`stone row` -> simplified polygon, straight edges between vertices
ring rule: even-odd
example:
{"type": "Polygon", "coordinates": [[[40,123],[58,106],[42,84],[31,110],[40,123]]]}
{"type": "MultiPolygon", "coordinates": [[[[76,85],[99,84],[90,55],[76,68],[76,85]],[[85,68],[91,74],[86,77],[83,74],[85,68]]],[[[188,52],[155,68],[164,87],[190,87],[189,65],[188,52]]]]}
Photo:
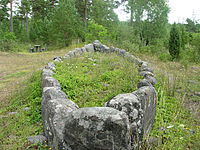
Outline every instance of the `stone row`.
{"type": "Polygon", "coordinates": [[[59,57],[55,57],[53,61],[48,63],[46,67],[42,70],[41,79],[41,87],[43,88],[42,97],[42,119],[44,126],[44,133],[48,141],[48,145],[53,149],[64,150],[92,150],[96,149],[107,150],[126,150],[138,148],[141,144],[143,138],[147,137],[152,127],[156,109],[156,103],[157,97],[155,88],[156,80],[153,73],[153,69],[149,68],[147,62],[142,61],[124,50],[112,47],[108,47],[95,40],[93,44],[88,44],[81,48],[77,48],[73,51],[69,51],[63,58],[59,57]],[[109,101],[105,103],[105,107],[99,107],[79,108],[73,101],[69,100],[66,94],[61,89],[60,84],[53,76],[55,69],[56,71],[54,62],[60,62],[70,58],[82,55],[84,52],[116,53],[126,59],[138,65],[139,76],[143,76],[143,79],[137,84],[138,90],[134,91],[131,93],[119,94],[109,101]]]}

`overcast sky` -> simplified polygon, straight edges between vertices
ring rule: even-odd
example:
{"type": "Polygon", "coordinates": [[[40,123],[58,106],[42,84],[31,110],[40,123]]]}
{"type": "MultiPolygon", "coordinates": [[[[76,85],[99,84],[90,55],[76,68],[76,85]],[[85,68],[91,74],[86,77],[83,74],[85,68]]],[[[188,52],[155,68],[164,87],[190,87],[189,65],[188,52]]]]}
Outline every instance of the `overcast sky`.
{"type": "MultiPolygon", "coordinates": [[[[194,19],[199,21],[200,23],[200,0],[167,0],[169,1],[168,4],[170,8],[169,18],[169,22],[171,23],[175,22],[179,23],[178,22],[182,23],[188,18],[194,19]]],[[[120,20],[123,21],[128,20],[130,15],[129,15],[122,11],[123,7],[121,7],[115,12],[117,13],[120,20]]]]}

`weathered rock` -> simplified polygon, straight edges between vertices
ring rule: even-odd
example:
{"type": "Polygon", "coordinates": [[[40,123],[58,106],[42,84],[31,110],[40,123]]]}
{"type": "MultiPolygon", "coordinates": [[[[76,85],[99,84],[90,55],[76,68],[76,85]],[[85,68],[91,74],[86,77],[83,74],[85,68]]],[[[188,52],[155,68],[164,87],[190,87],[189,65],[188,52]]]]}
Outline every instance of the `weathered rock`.
{"type": "Polygon", "coordinates": [[[149,76],[145,76],[144,79],[148,80],[154,87],[155,85],[156,83],[157,85],[157,81],[155,77],[149,76]]]}
{"type": "Polygon", "coordinates": [[[110,47],[110,52],[113,53],[115,52],[115,48],[114,47],[110,47]]]}
{"type": "Polygon", "coordinates": [[[153,69],[146,67],[138,67],[138,71],[140,72],[143,71],[147,71],[153,73],[153,69]]]}
{"type": "Polygon", "coordinates": [[[60,87],[60,84],[55,78],[46,76],[43,80],[42,78],[42,86],[41,84],[42,88],[47,87],[60,87]]]}
{"type": "Polygon", "coordinates": [[[47,140],[48,139],[44,136],[42,135],[38,135],[36,136],[30,136],[26,139],[32,144],[44,144],[47,140]]]}
{"type": "Polygon", "coordinates": [[[143,112],[141,108],[141,104],[137,97],[133,94],[131,93],[127,93],[125,94],[120,94],[114,97],[114,98],[107,102],[105,104],[106,107],[112,107],[120,111],[124,112],[128,115],[131,129],[132,133],[131,138],[132,136],[132,141],[137,142],[140,140],[141,143],[142,141],[142,131],[143,123],[142,125],[143,112]],[[139,140],[138,138],[139,136],[139,140]]]}
{"type": "Polygon", "coordinates": [[[147,71],[141,71],[140,73],[139,71],[139,76],[141,76],[145,77],[149,76],[153,77],[155,75],[151,72],[147,71]]]}
{"type": "Polygon", "coordinates": [[[54,59],[52,59],[56,62],[58,62],[62,61],[61,57],[54,57],[54,59]]]}
{"type": "Polygon", "coordinates": [[[140,67],[141,67],[143,62],[141,61],[142,60],[137,58],[135,61],[135,64],[139,66],[140,67]]]}
{"type": "Polygon", "coordinates": [[[101,52],[106,52],[106,53],[110,51],[110,48],[105,45],[102,45],[101,48],[101,52]]]}
{"type": "Polygon", "coordinates": [[[49,62],[45,67],[46,69],[55,70],[57,70],[55,68],[55,64],[53,62],[49,62]]]}
{"type": "Polygon", "coordinates": [[[133,92],[133,94],[135,94],[141,103],[141,107],[144,112],[143,123],[143,127],[144,137],[147,137],[152,127],[156,111],[156,108],[157,96],[155,88],[152,86],[144,86],[138,89],[138,90],[133,92]]]}
{"type": "Polygon", "coordinates": [[[70,57],[70,55],[66,54],[65,56],[64,54],[63,60],[69,59],[70,57]]]}
{"type": "Polygon", "coordinates": [[[78,109],[78,107],[75,103],[70,100],[66,99],[54,99],[48,101],[42,117],[43,117],[45,126],[45,129],[44,129],[46,137],[48,137],[48,144],[51,148],[56,149],[63,150],[65,146],[63,136],[64,138],[63,130],[64,132],[65,120],[65,116],[66,118],[69,114],[71,112],[78,109]]]}
{"type": "Polygon", "coordinates": [[[154,86],[146,79],[144,79],[140,81],[137,86],[138,90],[140,87],[147,86],[154,86]]]}
{"type": "Polygon", "coordinates": [[[144,67],[148,67],[148,63],[144,61],[142,61],[142,63],[141,67],[146,68],[144,67]]]}
{"type": "Polygon", "coordinates": [[[84,47],[81,48],[83,54],[84,53],[86,52],[86,48],[84,47]]]}
{"type": "Polygon", "coordinates": [[[70,51],[66,54],[69,55],[70,57],[74,57],[74,53],[71,51],[70,51]]]}
{"type": "Polygon", "coordinates": [[[47,77],[52,77],[53,75],[53,71],[49,69],[43,69],[41,73],[41,86],[43,89],[44,85],[44,79],[47,77]]]}
{"type": "Polygon", "coordinates": [[[80,48],[76,48],[74,51],[74,54],[77,56],[79,56],[83,53],[81,49],[80,48]]]}
{"type": "Polygon", "coordinates": [[[119,55],[123,57],[125,56],[126,52],[125,50],[120,49],[119,51],[119,55]]]}
{"type": "Polygon", "coordinates": [[[200,92],[194,92],[194,96],[195,95],[200,97],[200,92]]]}
{"type": "Polygon", "coordinates": [[[96,52],[101,52],[102,43],[101,45],[100,41],[96,40],[93,42],[95,52],[98,51],[96,52]]]}
{"type": "Polygon", "coordinates": [[[42,105],[42,109],[45,109],[46,105],[49,100],[56,99],[67,99],[67,95],[59,88],[55,87],[45,87],[43,90],[42,96],[42,100],[41,105],[42,105]]]}
{"type": "Polygon", "coordinates": [[[93,44],[89,44],[84,46],[87,52],[89,52],[93,53],[94,52],[94,48],[93,44]]]}
{"type": "Polygon", "coordinates": [[[115,109],[107,107],[90,107],[86,108],[82,108],[72,112],[70,113],[72,114],[66,117],[64,136],[64,140],[66,145],[66,149],[77,150],[114,150],[112,149],[121,150],[129,150],[130,148],[130,129],[127,115],[123,112],[121,112],[115,109]]]}

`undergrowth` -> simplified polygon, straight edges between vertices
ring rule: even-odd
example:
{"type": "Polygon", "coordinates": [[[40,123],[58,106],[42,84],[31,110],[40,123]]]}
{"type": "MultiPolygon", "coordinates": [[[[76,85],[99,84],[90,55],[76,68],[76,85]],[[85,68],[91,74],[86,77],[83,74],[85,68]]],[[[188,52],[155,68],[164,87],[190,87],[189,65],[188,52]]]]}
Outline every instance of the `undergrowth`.
{"type": "MultiPolygon", "coordinates": [[[[200,148],[200,142],[199,144],[200,135],[199,130],[200,132],[200,127],[195,119],[191,113],[183,107],[183,101],[181,101],[174,96],[169,95],[169,89],[167,89],[168,85],[168,79],[162,75],[158,75],[157,77],[158,81],[156,88],[158,96],[156,114],[154,122],[153,129],[150,134],[150,135],[151,136],[146,139],[147,141],[151,141],[150,144],[143,146],[147,149],[159,149],[157,150],[164,149],[170,149],[168,150],[175,149],[173,150],[191,149],[196,150],[200,148]]],[[[187,94],[181,96],[183,100],[187,94]]]]}
{"type": "Polygon", "coordinates": [[[0,123],[2,126],[0,129],[0,149],[6,149],[10,150],[19,149],[26,149],[27,147],[31,148],[31,144],[27,142],[26,144],[26,139],[28,136],[35,135],[39,134],[42,130],[41,111],[41,98],[42,90],[40,84],[41,86],[41,71],[34,73],[22,86],[11,98],[11,100],[9,104],[2,104],[6,106],[0,109],[0,123]],[[12,112],[13,113],[8,113],[8,112],[12,112]]]}
{"type": "Polygon", "coordinates": [[[68,96],[68,98],[72,100],[81,107],[86,107],[103,106],[105,102],[110,100],[115,96],[121,93],[130,93],[136,90],[137,84],[140,80],[137,75],[138,73],[136,67],[133,63],[127,61],[116,55],[112,55],[110,58],[110,55],[97,53],[91,54],[89,53],[77,58],[72,58],[67,60],[62,63],[56,63],[56,73],[54,76],[61,84],[62,89],[68,96]]]}

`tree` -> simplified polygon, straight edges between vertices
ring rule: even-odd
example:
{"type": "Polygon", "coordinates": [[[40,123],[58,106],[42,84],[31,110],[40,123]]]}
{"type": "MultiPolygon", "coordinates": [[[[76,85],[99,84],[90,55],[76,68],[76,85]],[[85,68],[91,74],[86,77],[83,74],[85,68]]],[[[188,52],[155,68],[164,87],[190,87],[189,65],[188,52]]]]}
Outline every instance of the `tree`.
{"type": "Polygon", "coordinates": [[[75,8],[75,4],[74,0],[60,0],[58,5],[54,12],[54,13],[52,17],[52,21],[50,29],[51,38],[52,42],[63,42],[67,45],[71,42],[73,38],[81,37],[84,38],[84,33],[83,24],[81,23],[79,14],[77,13],[77,9],[75,8]]]}
{"type": "Polygon", "coordinates": [[[31,11],[30,6],[30,1],[28,0],[21,0],[21,6],[19,6],[19,10],[18,11],[22,18],[23,19],[25,20],[26,28],[27,38],[27,42],[29,42],[29,27],[28,20],[28,16],[30,13],[30,9],[31,11]]]}
{"type": "Polygon", "coordinates": [[[1,0],[0,3],[0,28],[1,30],[1,25],[2,21],[8,17],[9,16],[8,12],[8,8],[7,5],[9,2],[9,0],[1,0]]]}
{"type": "Polygon", "coordinates": [[[172,60],[174,60],[174,59],[179,57],[180,50],[181,46],[181,41],[180,32],[178,27],[175,22],[172,27],[170,32],[169,47],[169,52],[172,57],[172,60]]]}
{"type": "Polygon", "coordinates": [[[13,4],[12,6],[13,2],[14,1],[10,0],[10,23],[11,27],[10,25],[11,29],[10,27],[10,32],[13,32],[13,4]]]}

